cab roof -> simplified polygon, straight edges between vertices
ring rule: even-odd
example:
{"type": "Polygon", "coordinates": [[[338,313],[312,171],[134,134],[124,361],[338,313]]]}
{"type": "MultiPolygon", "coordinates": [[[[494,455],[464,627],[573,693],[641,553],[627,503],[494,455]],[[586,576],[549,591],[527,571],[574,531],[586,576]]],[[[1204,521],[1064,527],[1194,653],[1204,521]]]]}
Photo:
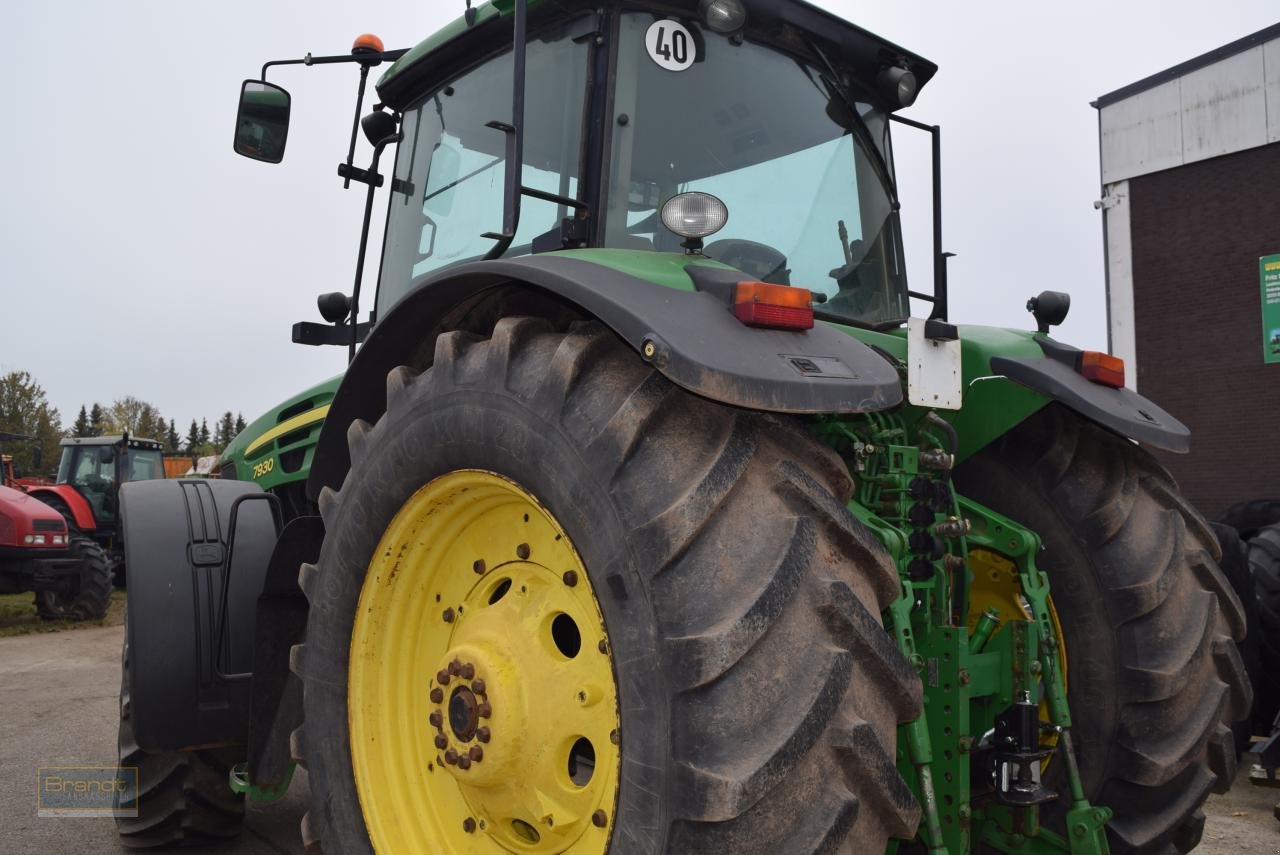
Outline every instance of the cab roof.
{"type": "Polygon", "coordinates": [[[60,446],[64,447],[83,446],[112,446],[121,444],[127,441],[129,448],[161,450],[162,446],[160,442],[149,439],[125,435],[106,435],[91,437],[73,437],[65,438],[60,441],[60,446]]]}
{"type": "MultiPolygon", "coordinates": [[[[921,89],[937,71],[936,64],[895,44],[803,0],[743,0],[748,12],[748,36],[768,35],[775,42],[803,44],[803,37],[821,44],[833,63],[849,68],[865,80],[872,80],[885,65],[901,65],[913,72],[921,89]]],[[[510,27],[498,20],[511,15],[515,0],[491,0],[476,8],[469,24],[466,16],[459,17],[409,50],[384,73],[376,85],[382,101],[400,110],[410,105],[423,90],[423,86],[436,81],[439,67],[455,68],[451,59],[484,57],[486,41],[496,50],[510,43],[510,27]]],[[[531,27],[540,23],[533,14],[537,12],[564,17],[597,7],[598,1],[561,0],[555,4],[539,0],[527,0],[531,27]]],[[[697,0],[652,4],[655,12],[686,8],[688,17],[697,17],[697,0]]]]}

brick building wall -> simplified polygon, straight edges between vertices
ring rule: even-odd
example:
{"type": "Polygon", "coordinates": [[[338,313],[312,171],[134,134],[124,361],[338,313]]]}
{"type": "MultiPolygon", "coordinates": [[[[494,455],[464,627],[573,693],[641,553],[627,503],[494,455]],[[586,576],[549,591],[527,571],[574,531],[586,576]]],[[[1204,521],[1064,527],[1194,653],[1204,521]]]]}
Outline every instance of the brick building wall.
{"type": "Polygon", "coordinates": [[[1258,257],[1280,252],[1280,142],[1133,178],[1129,183],[1138,390],[1187,424],[1193,433],[1190,455],[1159,454],[1187,496],[1210,518],[1238,500],[1280,496],[1280,365],[1263,363],[1258,272],[1258,257]]]}

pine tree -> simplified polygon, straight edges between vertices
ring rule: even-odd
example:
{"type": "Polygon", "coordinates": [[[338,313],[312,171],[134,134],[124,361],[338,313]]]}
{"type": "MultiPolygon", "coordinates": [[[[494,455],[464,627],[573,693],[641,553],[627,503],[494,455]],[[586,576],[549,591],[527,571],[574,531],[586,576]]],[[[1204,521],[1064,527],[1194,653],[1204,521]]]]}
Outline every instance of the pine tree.
{"type": "Polygon", "coordinates": [[[105,414],[101,406],[95,402],[92,406],[89,413],[89,431],[88,436],[102,436],[104,433],[105,421],[105,414]]]}
{"type": "Polygon", "coordinates": [[[82,405],[74,423],[72,429],[72,435],[77,438],[88,437],[91,429],[88,415],[86,407],[82,405]]]}
{"type": "Polygon", "coordinates": [[[219,452],[229,444],[235,435],[234,418],[231,412],[227,410],[218,423],[217,430],[218,437],[217,445],[219,452]]]}
{"type": "Polygon", "coordinates": [[[244,431],[246,423],[241,413],[237,413],[234,429],[236,435],[244,431]]]}
{"type": "Polygon", "coordinates": [[[200,425],[199,440],[199,444],[203,446],[204,445],[210,444],[211,440],[210,432],[207,423],[207,419],[202,419],[200,425]]]}
{"type": "Polygon", "coordinates": [[[169,419],[166,437],[167,450],[173,452],[179,451],[180,442],[180,438],[176,428],[175,420],[169,419]]]}
{"type": "Polygon", "coordinates": [[[186,437],[185,444],[185,450],[190,454],[196,454],[200,443],[200,436],[199,427],[195,419],[193,419],[186,437]]]}

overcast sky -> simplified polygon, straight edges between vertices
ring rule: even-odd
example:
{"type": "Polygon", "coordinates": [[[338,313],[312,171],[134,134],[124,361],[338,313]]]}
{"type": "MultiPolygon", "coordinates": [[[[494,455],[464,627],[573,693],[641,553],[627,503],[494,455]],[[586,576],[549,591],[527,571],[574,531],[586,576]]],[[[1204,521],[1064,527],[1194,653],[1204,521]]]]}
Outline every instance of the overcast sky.
{"type": "MultiPolygon", "coordinates": [[[[270,76],[294,94],[287,160],[273,167],[234,156],[230,146],[239,84],[267,59],[345,53],[358,33],[375,32],[392,48],[410,46],[461,12],[464,0],[421,2],[182,2],[149,0],[9,2],[0,11],[8,43],[0,57],[9,118],[0,146],[5,175],[0,260],[0,370],[29,369],[70,424],[80,405],[131,394],[152,402],[183,428],[191,419],[240,409],[248,420],[302,388],[343,369],[345,350],[292,345],[289,326],[296,320],[317,320],[315,294],[351,288],[364,192],[343,191],[334,166],[345,156],[357,75],[349,66],[280,69],[270,76]]],[[[1100,214],[1091,205],[1099,194],[1095,97],[1277,22],[1275,0],[1221,0],[1217,3],[1080,1],[1068,5],[1019,2],[817,2],[821,6],[937,62],[941,70],[906,116],[943,126],[945,247],[958,254],[951,266],[953,320],[1026,327],[1025,298],[1044,289],[1069,290],[1075,304],[1058,337],[1085,346],[1106,346],[1100,214]]],[[[930,274],[929,180],[926,135],[896,132],[912,287],[928,290],[930,274]]],[[[372,251],[367,282],[376,276],[377,250],[372,251]]]]}

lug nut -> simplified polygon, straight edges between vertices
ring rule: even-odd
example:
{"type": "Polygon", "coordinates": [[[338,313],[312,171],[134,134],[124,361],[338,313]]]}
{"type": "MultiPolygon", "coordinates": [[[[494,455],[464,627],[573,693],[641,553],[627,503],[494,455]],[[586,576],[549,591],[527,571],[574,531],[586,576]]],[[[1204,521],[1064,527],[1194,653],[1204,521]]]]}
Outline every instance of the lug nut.
{"type": "Polygon", "coordinates": [[[443,620],[447,623],[453,623],[455,616],[453,608],[446,608],[442,615],[443,620]]]}
{"type": "Polygon", "coordinates": [[[450,675],[447,669],[442,669],[437,672],[436,678],[442,687],[450,682],[450,675]]]}
{"type": "Polygon", "coordinates": [[[472,681],[471,686],[472,691],[477,694],[486,694],[486,685],[483,679],[478,678],[472,681]]]}
{"type": "Polygon", "coordinates": [[[478,705],[477,709],[477,713],[480,718],[489,718],[492,712],[490,704],[485,702],[478,705]]]}
{"type": "Polygon", "coordinates": [[[466,770],[470,768],[472,761],[467,755],[460,755],[457,760],[457,765],[459,769],[466,770]]]}
{"type": "Polygon", "coordinates": [[[523,560],[527,560],[531,553],[529,545],[525,543],[521,543],[516,548],[516,553],[519,559],[523,560]]]}
{"type": "Polygon", "coordinates": [[[450,675],[457,676],[461,670],[461,663],[456,658],[447,665],[447,669],[450,675]]]}
{"type": "Polygon", "coordinates": [[[430,698],[432,702],[438,704],[443,702],[443,689],[436,687],[430,691],[430,698]]]}
{"type": "Polygon", "coordinates": [[[599,642],[597,646],[600,653],[604,654],[608,654],[608,645],[606,641],[602,639],[599,642]]]}
{"type": "Polygon", "coordinates": [[[592,822],[596,827],[603,828],[607,825],[607,815],[603,809],[597,809],[592,816],[592,822]]]}
{"type": "Polygon", "coordinates": [[[612,744],[616,745],[620,744],[620,735],[619,730],[615,729],[610,732],[610,740],[612,744]]]}
{"type": "Polygon", "coordinates": [[[442,734],[437,734],[434,740],[434,744],[438,749],[443,750],[448,747],[448,739],[442,734]]]}
{"type": "Polygon", "coordinates": [[[486,565],[484,561],[480,559],[473,562],[473,571],[479,575],[483,575],[486,570],[486,565]]]}
{"type": "Polygon", "coordinates": [[[442,728],[443,722],[443,717],[440,710],[433,710],[429,716],[429,723],[436,728],[442,728]]]}
{"type": "Polygon", "coordinates": [[[471,663],[465,663],[461,665],[459,673],[462,678],[469,680],[475,676],[475,666],[471,663]]]}
{"type": "Polygon", "coordinates": [[[476,732],[476,737],[479,742],[483,743],[487,743],[490,741],[491,735],[490,731],[488,727],[480,726],[476,732]]]}
{"type": "Polygon", "coordinates": [[[478,744],[470,748],[468,755],[471,761],[479,763],[483,758],[483,749],[478,744]]]}
{"type": "Polygon", "coordinates": [[[472,818],[469,817],[463,821],[463,831],[469,834],[472,833],[476,830],[476,821],[472,818]]]}
{"type": "Polygon", "coordinates": [[[456,750],[449,748],[444,755],[445,762],[450,765],[457,765],[459,761],[459,756],[456,750]]]}
{"type": "Polygon", "coordinates": [[[576,587],[578,580],[578,574],[573,570],[569,570],[564,572],[562,579],[565,585],[569,587],[576,587]]]}

